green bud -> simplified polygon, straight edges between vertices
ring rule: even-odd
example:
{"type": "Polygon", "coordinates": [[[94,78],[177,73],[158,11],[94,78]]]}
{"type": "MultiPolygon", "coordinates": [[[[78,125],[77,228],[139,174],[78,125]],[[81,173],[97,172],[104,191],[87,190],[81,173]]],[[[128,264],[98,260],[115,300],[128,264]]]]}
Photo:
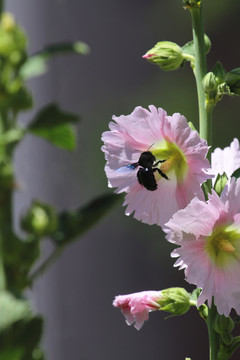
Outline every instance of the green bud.
{"type": "Polygon", "coordinates": [[[233,335],[230,333],[225,333],[221,334],[221,339],[224,344],[229,346],[230,345],[232,344],[233,340],[233,335]]]}
{"type": "Polygon", "coordinates": [[[216,80],[217,84],[219,85],[225,82],[226,76],[226,71],[221,63],[218,61],[214,67],[212,71],[214,73],[216,80]]]}
{"type": "Polygon", "coordinates": [[[204,35],[205,50],[206,54],[208,54],[211,48],[211,41],[209,37],[205,34],[204,35]]]}
{"type": "Polygon", "coordinates": [[[16,24],[14,19],[12,15],[8,13],[3,13],[0,20],[0,56],[7,58],[11,63],[15,64],[19,63],[25,56],[26,50],[26,43],[27,45],[26,37],[24,33],[20,27],[16,24]]]}
{"type": "Polygon", "coordinates": [[[203,84],[204,90],[208,100],[212,100],[215,101],[217,93],[218,88],[217,87],[217,83],[216,78],[213,72],[210,72],[206,74],[203,79],[203,84]]]}
{"type": "Polygon", "coordinates": [[[181,47],[179,46],[175,43],[167,41],[161,41],[163,42],[159,42],[142,57],[148,60],[148,61],[157,65],[163,70],[166,71],[175,70],[179,68],[182,64],[184,60],[181,47]]]}
{"type": "Polygon", "coordinates": [[[186,10],[187,7],[188,9],[195,8],[199,8],[201,5],[201,0],[183,0],[183,6],[186,10]]]}
{"type": "Polygon", "coordinates": [[[214,189],[219,196],[220,196],[228,180],[228,178],[225,172],[222,175],[218,174],[218,175],[215,182],[214,187],[214,189]]]}
{"type": "Polygon", "coordinates": [[[168,312],[174,315],[181,315],[186,313],[189,309],[191,305],[190,300],[190,296],[188,292],[183,288],[180,288],[177,287],[173,288],[169,288],[161,291],[162,297],[158,302],[161,308],[159,309],[168,312]]]}
{"type": "Polygon", "coordinates": [[[22,229],[29,233],[34,234],[38,236],[44,236],[48,235],[52,233],[56,230],[57,226],[57,215],[54,209],[48,205],[41,203],[37,201],[34,201],[31,207],[25,215],[21,220],[21,225],[22,229]]]}
{"type": "Polygon", "coordinates": [[[212,325],[214,330],[219,334],[228,334],[233,330],[234,326],[234,322],[231,317],[226,317],[223,315],[221,315],[217,314],[216,317],[215,317],[212,325]]]}

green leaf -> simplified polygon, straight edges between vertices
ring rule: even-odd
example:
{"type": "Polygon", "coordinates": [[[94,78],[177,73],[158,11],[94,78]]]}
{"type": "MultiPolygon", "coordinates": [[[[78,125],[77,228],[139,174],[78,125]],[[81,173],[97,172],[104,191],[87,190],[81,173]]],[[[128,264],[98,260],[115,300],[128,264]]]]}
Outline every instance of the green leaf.
{"type": "MultiPolygon", "coordinates": [[[[182,48],[183,53],[193,56],[195,56],[194,44],[193,41],[189,41],[191,42],[186,43],[182,48]]],[[[210,51],[211,46],[211,42],[209,38],[206,34],[204,34],[204,38],[206,54],[210,51]]]]}
{"type": "Polygon", "coordinates": [[[194,131],[197,131],[193,123],[192,122],[188,122],[189,127],[194,131]]]}
{"type": "Polygon", "coordinates": [[[231,176],[231,177],[235,177],[236,179],[240,177],[240,168],[236,169],[238,170],[235,170],[231,176]]]}
{"type": "Polygon", "coordinates": [[[110,211],[112,207],[122,200],[122,196],[114,194],[107,194],[99,197],[93,200],[84,206],[74,211],[66,211],[60,214],[58,222],[59,224],[59,228],[53,236],[54,241],[58,242],[59,244],[64,245],[74,240],[78,237],[83,235],[87,231],[91,229],[96,223],[110,211]]]}
{"type": "Polygon", "coordinates": [[[17,322],[7,329],[6,329],[0,333],[0,360],[43,360],[43,354],[40,350],[38,345],[41,339],[43,326],[43,321],[41,317],[35,316],[30,319],[24,320],[24,319],[17,322]]]}
{"type": "Polygon", "coordinates": [[[0,333],[4,330],[10,327],[10,326],[18,321],[28,319],[31,317],[31,310],[28,301],[15,298],[13,295],[8,292],[4,291],[3,290],[0,294],[0,333]]]}
{"type": "Polygon", "coordinates": [[[43,75],[47,70],[47,61],[52,57],[56,55],[67,53],[75,53],[83,55],[87,55],[90,50],[87,44],[80,42],[75,42],[73,43],[63,43],[51,45],[34,55],[28,58],[26,62],[22,66],[20,69],[19,74],[23,79],[27,79],[31,77],[43,75]]]}
{"type": "Polygon", "coordinates": [[[19,73],[20,77],[24,79],[25,80],[29,78],[38,76],[42,75],[47,72],[47,66],[46,61],[43,57],[39,56],[33,56],[29,58],[28,59],[25,63],[24,63],[20,69],[19,73]]]}
{"type": "Polygon", "coordinates": [[[226,76],[227,75],[226,71],[221,63],[221,62],[218,61],[214,67],[212,71],[214,74],[216,78],[217,84],[219,85],[225,82],[226,76]]]}
{"type": "Polygon", "coordinates": [[[21,110],[25,110],[30,108],[33,106],[33,102],[31,94],[25,87],[22,87],[15,93],[9,96],[8,102],[9,100],[9,104],[8,106],[13,108],[13,109],[18,111],[21,110]]]}
{"type": "Polygon", "coordinates": [[[50,104],[39,112],[36,117],[31,124],[28,129],[30,133],[37,136],[42,137],[47,140],[53,144],[66,150],[74,150],[76,145],[76,137],[74,129],[71,125],[72,122],[76,122],[78,120],[78,116],[71,113],[65,112],[58,108],[57,104],[50,104]]]}
{"type": "Polygon", "coordinates": [[[218,174],[214,185],[214,189],[219,196],[220,196],[228,180],[228,178],[225,172],[222,175],[218,174]]]}
{"type": "Polygon", "coordinates": [[[228,73],[227,73],[226,77],[226,81],[227,87],[228,85],[230,89],[232,94],[235,95],[240,95],[240,68],[235,68],[237,69],[234,69],[228,73]]]}

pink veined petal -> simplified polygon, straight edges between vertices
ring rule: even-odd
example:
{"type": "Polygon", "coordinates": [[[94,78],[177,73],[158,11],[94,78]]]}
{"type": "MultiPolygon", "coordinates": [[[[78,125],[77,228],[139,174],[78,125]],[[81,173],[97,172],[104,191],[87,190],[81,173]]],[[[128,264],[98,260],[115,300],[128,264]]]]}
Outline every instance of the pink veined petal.
{"type": "Polygon", "coordinates": [[[120,308],[125,318],[128,325],[134,324],[134,327],[139,331],[143,325],[144,321],[147,321],[149,317],[148,313],[151,311],[158,310],[161,306],[156,302],[161,299],[161,291],[143,291],[137,293],[122,295],[117,296],[113,302],[113,305],[120,308]]]}
{"type": "Polygon", "coordinates": [[[150,105],[149,110],[138,107],[129,115],[125,116],[113,117],[114,122],[109,123],[110,131],[105,132],[102,136],[104,143],[102,150],[104,151],[107,162],[105,169],[108,179],[109,186],[117,189],[114,191],[118,193],[123,192],[127,193],[124,204],[127,205],[126,214],[134,213],[135,218],[143,222],[163,226],[177,210],[185,207],[194,196],[203,197],[201,185],[206,179],[211,177],[206,170],[209,166],[209,162],[206,158],[208,147],[205,140],[200,139],[199,135],[190,128],[185,117],[176,112],[173,116],[168,116],[164,110],[150,105]],[[131,164],[137,164],[142,152],[147,151],[151,151],[151,147],[155,157],[156,153],[156,162],[159,160],[166,160],[166,163],[161,165],[167,170],[168,181],[160,176],[156,176],[157,186],[157,190],[151,191],[139,185],[137,175],[140,167],[138,165],[134,170],[126,172],[126,167],[129,170],[131,164]],[[185,163],[184,167],[179,166],[179,161],[185,163]],[[173,151],[178,151],[177,156],[173,151]],[[166,144],[170,144],[168,149],[166,144]],[[165,153],[168,158],[165,159],[165,153]]]}
{"type": "Polygon", "coordinates": [[[169,218],[171,214],[177,211],[179,207],[175,193],[177,184],[176,179],[172,178],[172,181],[168,181],[164,179],[158,183],[158,187],[156,191],[151,192],[147,190],[137,183],[126,196],[123,206],[127,205],[126,214],[129,215],[134,211],[134,218],[150,225],[155,224],[161,225],[165,223],[169,218]]]}
{"type": "Polygon", "coordinates": [[[197,306],[202,305],[206,300],[211,307],[213,297],[219,314],[223,314],[227,317],[232,309],[235,309],[238,314],[240,314],[240,213],[240,178],[236,182],[234,178],[228,183],[223,192],[221,198],[213,191],[207,202],[194,198],[186,208],[177,212],[166,225],[168,242],[169,241],[180,246],[172,252],[172,257],[178,257],[174,265],[185,271],[186,280],[190,283],[195,285],[202,290],[197,302],[197,306]]]}
{"type": "Polygon", "coordinates": [[[213,180],[213,184],[215,183],[216,177],[219,173],[221,175],[225,172],[229,179],[231,175],[232,175],[234,171],[240,168],[240,148],[238,139],[235,138],[232,142],[229,147],[225,147],[224,149],[216,148],[212,154],[211,157],[212,169],[215,176],[213,180]]]}

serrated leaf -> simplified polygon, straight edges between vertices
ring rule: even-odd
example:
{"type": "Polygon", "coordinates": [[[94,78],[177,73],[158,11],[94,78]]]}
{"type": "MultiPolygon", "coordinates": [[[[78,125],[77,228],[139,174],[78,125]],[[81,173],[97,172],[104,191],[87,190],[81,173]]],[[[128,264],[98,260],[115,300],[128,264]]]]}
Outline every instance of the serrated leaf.
{"type": "Polygon", "coordinates": [[[219,196],[220,196],[228,180],[228,178],[225,172],[222,175],[218,174],[216,180],[215,179],[214,189],[219,196]]]}
{"type": "Polygon", "coordinates": [[[26,62],[22,66],[19,71],[19,75],[25,80],[31,77],[39,76],[44,74],[47,70],[47,61],[52,57],[60,54],[69,53],[75,53],[79,54],[84,55],[88,54],[90,50],[89,49],[88,45],[82,42],[75,42],[71,43],[65,43],[55,44],[48,46],[41,51],[34,55],[28,58],[26,62]]]}
{"type": "Polygon", "coordinates": [[[82,235],[87,231],[91,229],[101,218],[105,216],[108,211],[115,205],[119,202],[122,201],[122,197],[120,195],[112,194],[106,194],[108,195],[103,195],[93,200],[86,205],[74,211],[66,211],[60,214],[58,222],[59,223],[59,227],[53,237],[55,241],[60,244],[65,245],[73,240],[78,237],[82,235]]]}
{"type": "Polygon", "coordinates": [[[235,177],[236,179],[240,177],[240,168],[236,170],[235,170],[231,176],[231,177],[235,177]]]}
{"type": "Polygon", "coordinates": [[[11,326],[15,323],[21,320],[25,320],[30,318],[31,316],[31,310],[29,304],[26,300],[21,300],[16,298],[8,292],[4,291],[3,290],[0,294],[0,333],[11,326]]]}
{"type": "Polygon", "coordinates": [[[78,116],[71,113],[63,112],[65,111],[60,110],[56,104],[50,104],[45,108],[41,110],[31,124],[28,129],[31,134],[41,137],[45,139],[53,144],[66,150],[74,150],[76,145],[76,137],[74,128],[70,124],[78,120],[78,116]]]}

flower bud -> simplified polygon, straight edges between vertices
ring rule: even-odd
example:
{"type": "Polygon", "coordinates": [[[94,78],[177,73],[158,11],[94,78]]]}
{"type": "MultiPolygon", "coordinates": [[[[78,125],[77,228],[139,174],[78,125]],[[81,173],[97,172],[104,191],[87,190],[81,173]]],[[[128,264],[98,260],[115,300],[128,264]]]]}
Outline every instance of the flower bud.
{"type": "Polygon", "coordinates": [[[209,100],[215,100],[217,93],[217,83],[216,78],[213,72],[208,72],[203,79],[203,85],[206,95],[209,100]]]}
{"type": "Polygon", "coordinates": [[[233,340],[233,335],[230,333],[225,333],[221,334],[221,339],[224,344],[229,346],[230,345],[232,344],[233,340]]]}
{"type": "Polygon", "coordinates": [[[0,20],[0,55],[5,58],[7,58],[11,63],[15,64],[19,63],[25,55],[26,51],[26,37],[24,33],[21,28],[17,25],[12,15],[8,13],[3,13],[0,20]]]}
{"type": "Polygon", "coordinates": [[[225,317],[224,315],[220,315],[218,313],[214,319],[213,324],[213,326],[214,330],[219,334],[227,334],[231,332],[233,330],[234,326],[234,322],[231,317],[225,317]]]}
{"type": "Polygon", "coordinates": [[[182,288],[174,287],[176,288],[172,288],[166,289],[161,291],[162,296],[160,300],[156,301],[158,302],[160,306],[160,310],[162,310],[170,313],[174,315],[181,315],[186,313],[189,309],[191,305],[190,300],[190,296],[187,291],[183,288],[182,288]]]}
{"type": "Polygon", "coordinates": [[[204,39],[205,49],[205,53],[208,54],[211,48],[211,41],[209,37],[205,34],[204,35],[204,39]]]}
{"type": "Polygon", "coordinates": [[[157,65],[163,70],[166,71],[175,70],[179,68],[182,64],[184,60],[184,59],[181,47],[180,47],[175,43],[167,41],[161,41],[163,42],[159,42],[142,57],[148,60],[148,61],[157,65]]]}
{"type": "Polygon", "coordinates": [[[34,201],[31,207],[26,214],[21,220],[22,229],[29,233],[34,234],[38,236],[44,236],[48,235],[52,233],[56,230],[57,226],[57,216],[54,209],[48,205],[41,203],[37,201],[34,201]]]}
{"type": "Polygon", "coordinates": [[[201,4],[201,0],[183,0],[183,7],[186,8],[190,9],[193,8],[199,8],[201,4]]]}

